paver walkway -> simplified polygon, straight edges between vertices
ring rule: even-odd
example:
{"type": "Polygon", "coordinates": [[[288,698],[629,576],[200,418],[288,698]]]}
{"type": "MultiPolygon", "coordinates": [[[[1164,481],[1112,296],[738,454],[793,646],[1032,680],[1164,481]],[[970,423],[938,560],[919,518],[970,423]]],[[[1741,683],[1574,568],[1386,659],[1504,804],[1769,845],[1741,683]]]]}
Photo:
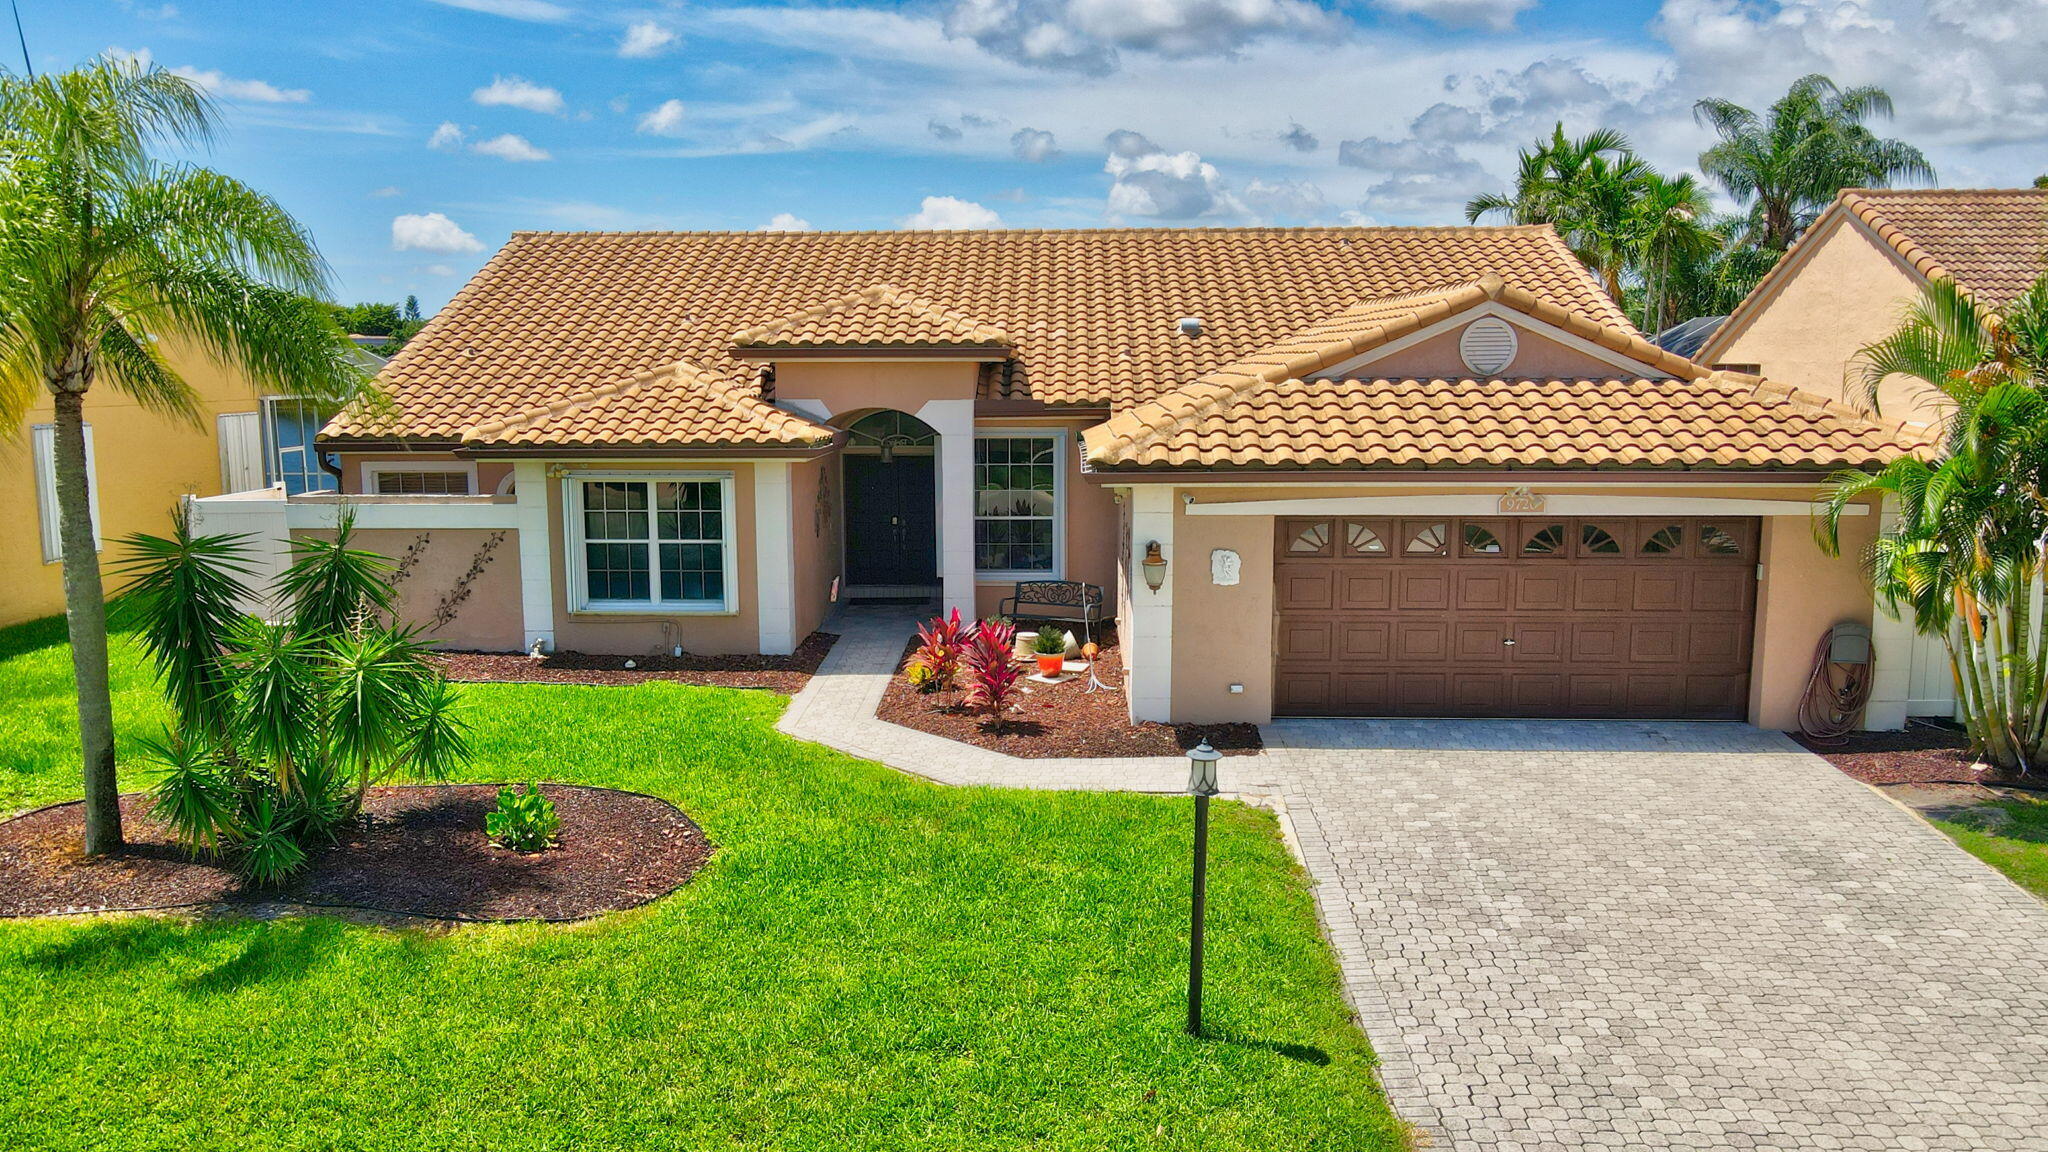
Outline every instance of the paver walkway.
{"type": "MultiPolygon", "coordinates": [[[[1266,755],[1225,760],[1227,788],[1278,792],[1316,886],[1317,899],[1395,1110],[1456,1152],[1607,1148],[2048,1151],[2048,908],[1953,846],[1941,833],[1777,735],[1738,725],[1539,722],[1281,721],[1266,728],[1266,755]]],[[[941,781],[1043,787],[1181,789],[1181,761],[1019,761],[881,723],[872,712],[905,636],[906,615],[872,640],[862,619],[841,619],[842,641],[786,717],[783,728],[941,781]]]]}

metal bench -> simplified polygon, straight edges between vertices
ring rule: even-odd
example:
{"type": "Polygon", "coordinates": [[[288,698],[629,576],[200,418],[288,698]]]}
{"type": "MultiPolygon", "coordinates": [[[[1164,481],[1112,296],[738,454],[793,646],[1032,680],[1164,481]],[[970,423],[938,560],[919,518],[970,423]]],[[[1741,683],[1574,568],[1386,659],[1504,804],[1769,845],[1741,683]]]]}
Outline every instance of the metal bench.
{"type": "Polygon", "coordinates": [[[1104,590],[1099,586],[1076,581],[1054,580],[1018,581],[1012,595],[1002,600],[998,607],[998,614],[1012,618],[1078,623],[1083,627],[1083,642],[1091,641],[1093,625],[1108,618],[1104,611],[1104,590]]]}

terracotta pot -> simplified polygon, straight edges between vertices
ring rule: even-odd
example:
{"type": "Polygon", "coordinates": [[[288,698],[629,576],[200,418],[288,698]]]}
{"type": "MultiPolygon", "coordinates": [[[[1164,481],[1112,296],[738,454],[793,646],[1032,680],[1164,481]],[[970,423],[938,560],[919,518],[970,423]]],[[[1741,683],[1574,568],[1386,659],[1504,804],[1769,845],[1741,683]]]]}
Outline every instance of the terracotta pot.
{"type": "Polygon", "coordinates": [[[1036,658],[1037,668],[1040,675],[1052,678],[1062,672],[1065,658],[1063,654],[1037,654],[1036,658]]]}

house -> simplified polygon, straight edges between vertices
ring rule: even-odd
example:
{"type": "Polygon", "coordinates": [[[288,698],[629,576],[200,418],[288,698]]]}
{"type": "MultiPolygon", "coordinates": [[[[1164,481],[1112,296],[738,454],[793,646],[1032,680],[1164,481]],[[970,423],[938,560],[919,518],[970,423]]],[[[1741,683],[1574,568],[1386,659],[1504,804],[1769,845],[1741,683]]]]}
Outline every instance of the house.
{"type": "MultiPolygon", "coordinates": [[[[179,500],[279,486],[291,494],[336,489],[339,481],[323,467],[312,442],[331,410],[291,396],[262,394],[248,379],[201,352],[171,346],[165,355],[197,395],[198,421],[190,424],[145,409],[103,381],[88,394],[85,405],[89,480],[98,534],[103,542],[137,532],[166,535],[179,500]]],[[[0,554],[0,626],[60,613],[65,609],[54,470],[53,405],[46,395],[33,406],[15,435],[0,441],[0,537],[11,542],[0,554]]],[[[376,372],[384,360],[366,352],[357,353],[366,371],[376,372]]]]}
{"type": "MultiPolygon", "coordinates": [[[[1954,281],[1982,303],[1995,307],[2011,300],[2048,271],[2048,189],[1845,189],[1694,355],[1701,363],[1762,374],[1775,381],[1863,406],[1868,402],[1855,361],[1860,349],[1889,335],[1926,284],[1936,279],[1954,281]]],[[[1889,418],[1927,420],[1936,416],[1937,398],[1917,382],[1895,377],[1881,385],[1878,411],[1889,418]]]]}
{"type": "MultiPolygon", "coordinates": [[[[399,559],[398,592],[453,647],[611,652],[787,653],[843,599],[919,597],[984,614],[1021,579],[1060,578],[1104,585],[1116,599],[1132,714],[1140,719],[1262,722],[1286,714],[1686,717],[1793,726],[1818,640],[1833,623],[1874,618],[1855,557],[1874,530],[1876,508],[1853,508],[1845,558],[1824,557],[1810,532],[1810,501],[1835,469],[1866,468],[1925,445],[1925,433],[1756,376],[1711,370],[1645,340],[1548,226],[819,233],[518,233],[381,374],[382,403],[341,413],[319,438],[340,463],[342,494],[200,500],[208,530],[325,533],[348,503],[366,544],[399,559]]],[[[1879,699],[1872,723],[1902,720],[1903,700],[1879,699]]],[[[1880,634],[1881,661],[1904,652],[1880,634]]]]}
{"type": "MultiPolygon", "coordinates": [[[[1929,281],[1956,282],[1980,302],[1994,307],[2007,303],[2048,271],[2048,190],[1854,189],[1843,191],[1731,315],[1719,323],[1692,354],[1699,362],[1726,369],[1762,374],[1777,382],[1867,409],[1871,403],[1856,359],[1861,349],[1890,335],[1929,281]]],[[[1907,715],[1950,714],[1954,709],[1954,683],[1945,649],[1938,637],[1913,636],[1905,698],[1907,715]]],[[[1882,417],[1932,423],[1941,417],[1941,398],[1919,381],[1894,376],[1880,384],[1876,410],[1882,417]]]]}

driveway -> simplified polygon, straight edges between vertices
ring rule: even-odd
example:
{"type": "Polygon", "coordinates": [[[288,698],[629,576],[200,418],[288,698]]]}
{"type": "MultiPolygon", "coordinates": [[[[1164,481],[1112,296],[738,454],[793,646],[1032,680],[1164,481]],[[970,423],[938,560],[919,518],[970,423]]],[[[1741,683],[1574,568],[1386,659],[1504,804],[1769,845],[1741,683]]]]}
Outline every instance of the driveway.
{"type": "Polygon", "coordinates": [[[1452,1149],[1951,1149],[1957,1152],[2048,1148],[2048,908],[1960,851],[1936,830],[1777,735],[1737,725],[1537,722],[1393,722],[1285,720],[1266,729],[1272,763],[1356,1003],[1378,1049],[1395,1109],[1452,1149]]]}

